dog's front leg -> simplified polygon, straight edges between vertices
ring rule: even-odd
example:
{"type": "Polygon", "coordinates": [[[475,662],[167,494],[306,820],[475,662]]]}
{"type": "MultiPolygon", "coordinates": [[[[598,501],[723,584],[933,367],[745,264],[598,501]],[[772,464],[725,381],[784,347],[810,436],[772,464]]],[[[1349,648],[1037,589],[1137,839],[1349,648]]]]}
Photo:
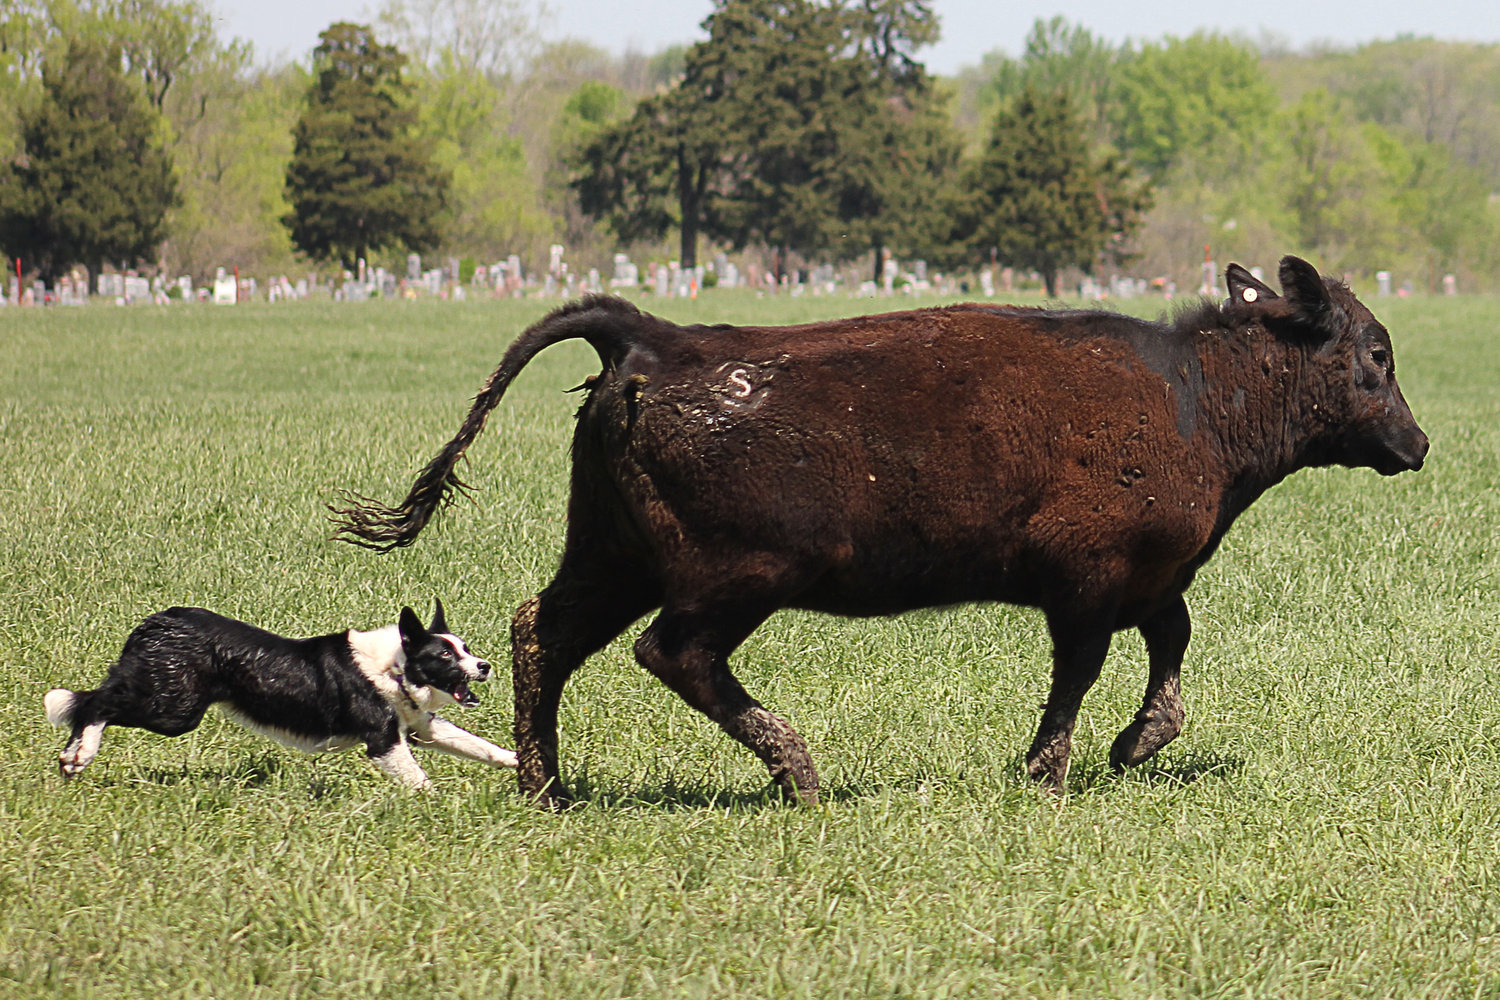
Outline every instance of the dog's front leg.
{"type": "Polygon", "coordinates": [[[438,716],[432,716],[425,721],[414,726],[411,733],[412,740],[422,746],[455,756],[489,764],[496,767],[517,768],[517,758],[515,754],[467,731],[438,716]]]}
{"type": "Polygon", "coordinates": [[[430,780],[413,756],[407,742],[403,739],[381,752],[377,752],[377,747],[373,746],[369,747],[369,756],[373,763],[403,786],[429,792],[432,788],[430,780]]]}

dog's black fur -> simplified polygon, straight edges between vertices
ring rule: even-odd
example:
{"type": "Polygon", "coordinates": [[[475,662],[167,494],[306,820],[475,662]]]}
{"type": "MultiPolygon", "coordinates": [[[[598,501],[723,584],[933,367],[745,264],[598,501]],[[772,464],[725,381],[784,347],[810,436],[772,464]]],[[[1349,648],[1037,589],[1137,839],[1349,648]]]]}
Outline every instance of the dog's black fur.
{"type": "Polygon", "coordinates": [[[370,632],[350,631],[294,640],[200,608],[174,607],[148,617],[132,632],[102,685],[90,691],[52,690],[44,698],[48,717],[54,724],[71,727],[72,736],[58,763],[65,778],[79,773],[94,759],[104,727],[111,725],[141,728],[166,736],[179,736],[196,728],[210,705],[219,704],[230,716],[273,739],[312,753],[363,744],[370,759],[401,783],[424,788],[429,782],[407,747],[409,741],[498,766],[514,766],[514,755],[441,719],[436,710],[450,704],[479,704],[468,684],[488,678],[490,665],[469,652],[462,640],[448,631],[440,601],[430,627],[424,628],[412,609],[403,607],[398,624],[370,632]]]}

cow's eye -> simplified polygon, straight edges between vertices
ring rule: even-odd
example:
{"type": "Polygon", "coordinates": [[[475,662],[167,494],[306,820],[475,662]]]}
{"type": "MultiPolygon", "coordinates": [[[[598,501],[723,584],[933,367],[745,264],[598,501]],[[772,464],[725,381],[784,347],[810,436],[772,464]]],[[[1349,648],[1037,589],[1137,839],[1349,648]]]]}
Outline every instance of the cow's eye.
{"type": "Polygon", "coordinates": [[[1385,349],[1376,347],[1371,353],[1371,359],[1376,365],[1382,368],[1386,366],[1388,359],[1388,353],[1385,349]]]}

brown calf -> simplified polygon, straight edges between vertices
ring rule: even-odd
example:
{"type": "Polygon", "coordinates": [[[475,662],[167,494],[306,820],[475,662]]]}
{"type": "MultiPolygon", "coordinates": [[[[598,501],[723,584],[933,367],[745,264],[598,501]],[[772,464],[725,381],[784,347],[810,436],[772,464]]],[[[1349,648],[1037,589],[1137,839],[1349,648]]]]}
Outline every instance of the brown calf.
{"type": "Polygon", "coordinates": [[[521,789],[549,806],[567,801],[558,776],[556,721],[563,685],[580,663],[648,611],[662,609],[634,646],[639,663],[755,753],[787,793],[815,802],[818,778],[803,738],[744,691],[727,664],[732,651],[775,610],[789,606],[860,617],[968,601],[1005,601],[1043,610],[1054,646],[1051,690],[1026,761],[1030,775],[1059,787],[1065,778],[1076,712],[1100,671],[1113,632],[1136,627],[1146,640],[1150,664],[1144,704],[1110,750],[1116,768],[1141,763],[1176,736],[1183,722],[1178,675],[1191,630],[1183,593],[1236,517],[1265,490],[1299,468],[1338,464],[1391,474],[1420,468],[1429,445],[1398,390],[1388,333],[1347,288],[1289,256],[1280,263],[1281,295],[1234,264],[1227,271],[1230,299],[1158,324],[1110,313],[963,305],[789,327],[682,327],[640,312],[624,300],[595,296],[557,310],[519,336],[478,396],[463,426],[394,509],[366,501],[339,512],[343,537],[381,550],[408,544],[457,488],[454,466],[520,369],[545,346],[585,338],[602,359],[577,418],[566,546],[556,578],[514,614],[515,733],[521,789]]]}

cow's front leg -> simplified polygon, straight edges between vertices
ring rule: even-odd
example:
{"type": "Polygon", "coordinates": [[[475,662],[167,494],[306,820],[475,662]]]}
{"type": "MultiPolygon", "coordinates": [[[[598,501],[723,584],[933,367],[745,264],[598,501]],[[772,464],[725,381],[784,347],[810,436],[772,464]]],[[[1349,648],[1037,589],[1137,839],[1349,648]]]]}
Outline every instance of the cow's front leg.
{"type": "Polygon", "coordinates": [[[1053,644],[1053,665],[1050,691],[1035,738],[1026,758],[1028,775],[1056,791],[1062,790],[1068,769],[1072,734],[1082,699],[1098,678],[1112,635],[1113,615],[1082,619],[1048,615],[1048,622],[1053,644]]]}
{"type": "Polygon", "coordinates": [[[1180,668],[1191,636],[1191,623],[1185,601],[1180,594],[1172,603],[1141,623],[1139,630],[1146,643],[1149,659],[1149,675],[1144,700],[1133,721],[1113,742],[1109,762],[1116,771],[1143,763],[1179,734],[1183,725],[1184,713],[1180,692],[1180,668]]]}

